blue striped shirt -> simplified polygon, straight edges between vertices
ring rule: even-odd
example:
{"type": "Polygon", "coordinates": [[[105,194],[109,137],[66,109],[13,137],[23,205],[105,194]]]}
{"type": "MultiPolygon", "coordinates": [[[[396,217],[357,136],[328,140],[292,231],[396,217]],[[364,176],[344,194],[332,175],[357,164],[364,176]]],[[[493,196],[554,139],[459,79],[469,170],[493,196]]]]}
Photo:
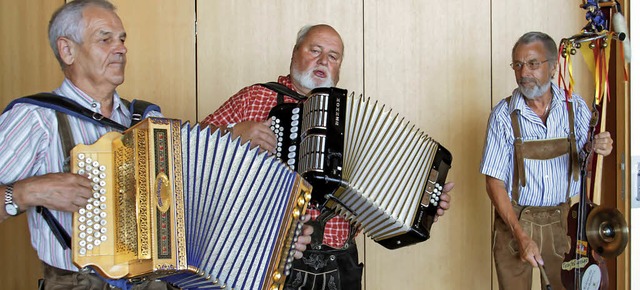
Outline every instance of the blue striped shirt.
{"type": "MultiPolygon", "coordinates": [[[[568,113],[564,91],[552,83],[553,96],[546,126],[538,116],[525,104],[525,97],[516,89],[512,94],[511,109],[505,99],[501,101],[493,108],[488,122],[486,139],[483,156],[480,166],[481,173],[503,181],[510,198],[512,188],[514,139],[511,122],[510,115],[513,110],[519,109],[521,113],[520,117],[521,133],[524,141],[560,138],[567,138],[569,134],[568,113]]],[[[527,182],[525,187],[520,187],[520,195],[518,203],[522,205],[539,206],[553,206],[565,201],[569,182],[569,153],[558,157],[547,160],[524,159],[525,174],[527,182]]],[[[590,109],[582,98],[574,94],[569,102],[574,106],[576,143],[579,153],[587,141],[589,125],[591,114],[590,109]]],[[[571,196],[579,193],[580,182],[571,180],[571,196]]]]}
{"type": "MultiPolygon", "coordinates": [[[[62,172],[64,159],[58,131],[57,119],[54,110],[28,104],[16,104],[13,108],[0,116],[0,184],[6,184],[34,176],[38,176],[50,173],[62,172]]],[[[71,249],[64,250],[40,215],[36,213],[35,208],[28,208],[27,213],[32,245],[37,252],[40,259],[50,265],[63,269],[74,271],[79,270],[73,264],[71,258],[71,249]]],[[[69,117],[69,124],[76,143],[92,144],[104,134],[114,129],[95,125],[73,117],[69,117]]],[[[65,79],[60,87],[56,89],[54,93],[68,98],[95,112],[100,112],[100,104],[74,86],[69,80],[65,79]]],[[[129,127],[131,120],[131,113],[121,101],[119,95],[115,92],[113,109],[110,118],[119,123],[129,127]]],[[[63,212],[52,210],[51,212],[70,234],[72,227],[72,214],[68,212],[63,212]]],[[[159,112],[154,111],[148,116],[161,116],[159,112]]]]}

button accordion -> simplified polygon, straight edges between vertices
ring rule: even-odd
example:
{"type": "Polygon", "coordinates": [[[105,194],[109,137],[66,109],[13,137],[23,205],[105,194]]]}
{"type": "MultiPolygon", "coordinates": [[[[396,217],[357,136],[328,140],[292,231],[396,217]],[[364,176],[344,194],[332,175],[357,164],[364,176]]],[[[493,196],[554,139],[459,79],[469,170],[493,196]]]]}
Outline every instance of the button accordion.
{"type": "Polygon", "coordinates": [[[453,156],[447,149],[421,131],[378,103],[362,97],[347,96],[347,91],[339,88],[318,88],[311,91],[304,102],[279,104],[270,111],[271,127],[277,138],[276,155],[305,178],[314,188],[312,202],[316,202],[342,215],[360,228],[375,241],[388,248],[393,249],[428,240],[439,200],[453,156]]]}
{"type": "Polygon", "coordinates": [[[86,207],[73,214],[72,256],[75,264],[81,268],[90,266],[103,276],[112,279],[159,279],[184,289],[216,288],[241,289],[281,289],[293,259],[293,247],[302,227],[300,220],[311,197],[311,187],[300,176],[274,157],[250,148],[250,144],[209,129],[187,124],[181,125],[179,120],[150,118],[122,133],[110,132],[91,145],[78,145],[72,151],[72,171],[90,176],[93,186],[93,196],[86,207]]]}

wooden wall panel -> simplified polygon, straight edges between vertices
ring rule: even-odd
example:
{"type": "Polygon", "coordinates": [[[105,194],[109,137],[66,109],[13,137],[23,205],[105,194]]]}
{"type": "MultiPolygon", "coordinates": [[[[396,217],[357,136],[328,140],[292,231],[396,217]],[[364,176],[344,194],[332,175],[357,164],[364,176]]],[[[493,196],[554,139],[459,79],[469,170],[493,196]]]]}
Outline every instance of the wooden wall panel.
{"type": "Polygon", "coordinates": [[[486,121],[490,110],[491,94],[491,38],[490,23],[487,17],[490,13],[490,1],[449,1],[434,3],[417,0],[411,1],[365,1],[365,91],[368,96],[382,101],[437,140],[452,152],[453,163],[447,179],[457,183],[452,195],[453,201],[452,208],[440,221],[433,225],[431,238],[427,242],[396,250],[388,250],[367,239],[365,261],[367,290],[381,289],[490,289],[491,283],[490,223],[491,213],[490,203],[484,192],[484,180],[478,172],[486,121]]]}
{"type": "Polygon", "coordinates": [[[127,38],[126,45],[128,49],[127,57],[128,61],[125,76],[125,82],[117,89],[121,96],[128,99],[142,99],[159,104],[165,116],[178,119],[196,121],[196,101],[195,8],[195,1],[149,0],[131,2],[122,0],[111,1],[118,7],[117,12],[122,20],[127,32],[127,38]]]}
{"type": "MultiPolygon", "coordinates": [[[[493,0],[491,17],[492,29],[492,96],[492,101],[494,105],[504,98],[510,95],[513,90],[517,85],[514,77],[514,73],[509,65],[512,61],[511,56],[512,47],[519,37],[523,34],[530,31],[542,31],[552,36],[558,45],[561,39],[577,34],[586,23],[585,16],[585,11],[579,8],[580,1],[560,1],[546,0],[533,2],[525,0],[493,0]]],[[[589,105],[593,92],[593,79],[580,55],[576,55],[573,59],[577,87],[574,91],[583,96],[589,105]]],[[[557,84],[558,75],[556,74],[555,80],[557,84]]]]}
{"type": "Polygon", "coordinates": [[[227,99],[242,88],[248,85],[261,82],[275,81],[279,75],[288,75],[292,49],[295,43],[298,30],[305,25],[323,23],[332,25],[341,35],[345,44],[345,50],[339,86],[350,90],[361,91],[362,83],[362,3],[358,1],[297,1],[293,0],[263,1],[258,0],[236,1],[205,1],[197,2],[198,18],[198,114],[199,121],[215,110],[227,99]]]}
{"type": "MultiPolygon", "coordinates": [[[[2,109],[13,99],[26,95],[44,91],[49,91],[57,87],[62,79],[62,74],[59,66],[48,44],[47,33],[48,22],[53,11],[65,1],[53,1],[27,0],[25,1],[0,1],[0,58],[0,105],[2,109]]],[[[35,251],[31,245],[26,216],[22,215],[16,218],[12,218],[0,224],[0,287],[4,289],[35,289],[37,285],[37,280],[42,277],[42,267],[35,251]]]]}

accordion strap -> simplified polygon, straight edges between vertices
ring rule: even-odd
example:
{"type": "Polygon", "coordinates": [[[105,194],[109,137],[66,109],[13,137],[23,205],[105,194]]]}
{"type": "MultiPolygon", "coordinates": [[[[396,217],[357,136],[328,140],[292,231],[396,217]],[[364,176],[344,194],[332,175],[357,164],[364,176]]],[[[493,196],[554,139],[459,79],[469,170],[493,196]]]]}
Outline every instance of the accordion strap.
{"type": "Polygon", "coordinates": [[[269,83],[264,83],[258,84],[262,86],[278,93],[277,100],[277,104],[281,104],[284,103],[284,95],[288,96],[298,101],[302,101],[306,99],[307,97],[296,92],[282,84],[277,82],[267,82],[269,83]]]}

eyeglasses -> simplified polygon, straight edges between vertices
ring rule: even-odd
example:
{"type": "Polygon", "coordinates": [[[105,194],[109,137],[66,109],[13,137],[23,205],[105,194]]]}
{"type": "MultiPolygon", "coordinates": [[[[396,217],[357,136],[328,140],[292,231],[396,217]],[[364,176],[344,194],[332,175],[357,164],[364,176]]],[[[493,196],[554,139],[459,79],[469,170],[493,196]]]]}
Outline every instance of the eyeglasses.
{"type": "Polygon", "coordinates": [[[511,63],[510,65],[513,70],[518,71],[522,69],[525,65],[530,70],[537,70],[540,66],[542,64],[549,61],[548,58],[547,60],[541,61],[534,60],[526,62],[527,63],[519,62],[519,61],[511,63]]]}

